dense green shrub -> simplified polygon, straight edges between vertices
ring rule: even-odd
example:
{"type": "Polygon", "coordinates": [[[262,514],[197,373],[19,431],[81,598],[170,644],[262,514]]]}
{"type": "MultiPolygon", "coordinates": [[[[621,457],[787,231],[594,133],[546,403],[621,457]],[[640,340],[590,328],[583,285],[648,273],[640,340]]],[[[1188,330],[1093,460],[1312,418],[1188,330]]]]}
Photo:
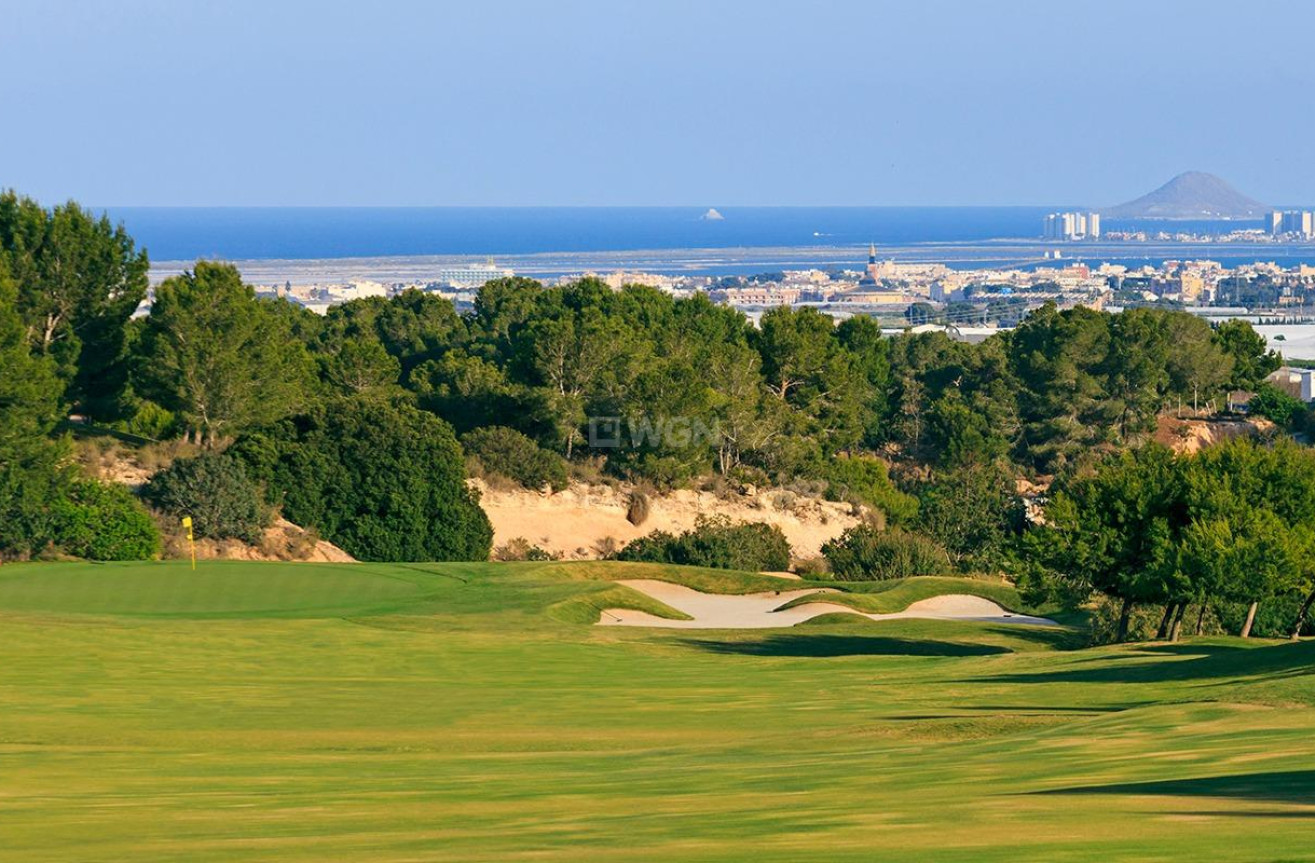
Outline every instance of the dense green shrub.
{"type": "MultiPolygon", "coordinates": [[[[1260,601],[1251,632],[1252,636],[1262,638],[1288,638],[1292,632],[1293,622],[1298,618],[1298,611],[1305,598],[1305,593],[1300,591],[1285,591],[1260,601]]],[[[1240,632],[1250,604],[1246,602],[1212,602],[1209,607],[1210,617],[1218,622],[1218,632],[1232,634],[1240,632]]],[[[1311,634],[1315,629],[1315,622],[1308,619],[1302,634],[1311,634]]],[[[1198,608],[1192,607],[1187,615],[1189,624],[1194,622],[1198,608]]],[[[1185,634],[1191,634],[1192,628],[1184,623],[1185,634]]],[[[1208,629],[1206,634],[1217,634],[1208,629]]]]}
{"type": "Polygon", "coordinates": [[[965,465],[950,471],[939,471],[919,488],[919,512],[911,526],[940,544],[962,570],[992,571],[1002,567],[1008,549],[1023,527],[1023,510],[1013,473],[999,463],[965,465]]]}
{"type": "Polygon", "coordinates": [[[1306,412],[1306,406],[1298,399],[1268,383],[1263,383],[1257,390],[1249,405],[1249,411],[1252,416],[1266,417],[1281,427],[1287,428],[1296,425],[1306,412]]]}
{"type": "Polygon", "coordinates": [[[907,524],[916,516],[918,507],[917,499],[898,490],[890,480],[886,465],[883,461],[873,458],[852,457],[834,459],[826,464],[825,477],[829,484],[826,495],[829,500],[854,500],[883,512],[889,524],[907,524]]]}
{"type": "Polygon", "coordinates": [[[542,449],[529,437],[513,429],[503,426],[490,426],[476,429],[462,436],[461,441],[467,453],[476,459],[484,470],[504,476],[529,489],[538,490],[547,485],[554,491],[565,489],[569,484],[567,467],[563,457],[542,449]]]}
{"type": "Polygon", "coordinates": [[[693,529],[676,535],[659,530],[633,541],[617,554],[618,560],[656,562],[750,571],[780,571],[788,568],[790,557],[788,541],[778,527],[761,523],[732,523],[726,519],[700,518],[693,529]]]}
{"type": "Polygon", "coordinates": [[[914,576],[943,574],[951,568],[947,552],[934,541],[924,536],[899,530],[880,531],[868,525],[858,525],[846,531],[839,537],[824,544],[822,550],[836,579],[849,581],[902,578],[914,576]]]}
{"type": "Polygon", "coordinates": [[[630,542],[615,554],[615,559],[624,561],[643,562],[674,563],[680,544],[680,536],[666,531],[657,530],[630,542]]]}
{"type": "Polygon", "coordinates": [[[51,506],[55,524],[55,543],[59,549],[70,555],[93,560],[142,560],[154,558],[160,554],[160,536],[155,522],[143,506],[126,487],[113,483],[85,480],[72,483],[64,495],[51,506]]]}
{"type": "Polygon", "coordinates": [[[492,528],[475,495],[465,484],[464,455],[449,424],[407,405],[353,397],[332,402],[239,439],[228,452],[243,460],[254,477],[265,483],[269,502],[281,505],[286,518],[316,531],[358,559],[377,561],[487,560],[491,546],[492,528]]]}
{"type": "Polygon", "coordinates": [[[162,440],[179,432],[177,418],[172,412],[149,400],[138,400],[130,417],[114,422],[111,427],[130,434],[156,441],[162,440]]]}
{"type": "Polygon", "coordinates": [[[176,519],[191,515],[196,536],[216,539],[235,538],[250,543],[259,543],[264,528],[270,523],[268,509],[264,504],[260,487],[249,476],[243,463],[234,457],[224,454],[205,453],[194,458],[175,461],[171,466],[152,477],[143,490],[143,496],[158,509],[176,519]]]}
{"type": "Polygon", "coordinates": [[[45,464],[29,465],[17,462],[0,462],[0,560],[27,558],[55,540],[57,531],[52,504],[60,499],[67,481],[63,473],[45,464]]]}
{"type": "MultiPolygon", "coordinates": [[[[0,558],[23,558],[42,548],[52,539],[51,503],[59,497],[66,482],[65,471],[61,466],[67,456],[67,443],[49,439],[62,412],[59,396],[62,387],[52,358],[33,355],[27,339],[27,330],[17,307],[18,287],[8,274],[7,258],[0,243],[0,558]]],[[[0,204],[7,197],[0,194],[0,204]]]]}
{"type": "MultiPolygon", "coordinates": [[[[1087,604],[1085,641],[1088,646],[1098,646],[1127,641],[1146,641],[1154,638],[1161,611],[1154,606],[1144,605],[1133,610],[1126,634],[1120,634],[1120,603],[1107,596],[1100,595],[1092,598],[1087,604]]],[[[1192,608],[1193,617],[1184,623],[1184,628],[1191,628],[1195,621],[1194,615],[1200,609],[1192,608]]]]}

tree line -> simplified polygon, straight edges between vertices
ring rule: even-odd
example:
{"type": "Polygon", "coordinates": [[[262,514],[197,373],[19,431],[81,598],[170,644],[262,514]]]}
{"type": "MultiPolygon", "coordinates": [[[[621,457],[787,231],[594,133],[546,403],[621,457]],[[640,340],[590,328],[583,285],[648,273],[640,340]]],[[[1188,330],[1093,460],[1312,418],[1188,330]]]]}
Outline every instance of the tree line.
{"type": "Polygon", "coordinates": [[[284,300],[258,299],[232,266],[205,261],[158,286],[150,317],[127,323],[119,390],[68,394],[114,407],[106,418],[158,434],[180,433],[208,445],[332,397],[402,399],[449,422],[459,435],[487,427],[510,427],[565,458],[601,457],[610,473],[669,486],[715,471],[781,481],[800,476],[824,477],[834,454],[894,449],[908,458],[942,467],[1003,459],[1029,472],[1056,473],[1100,446],[1128,446],[1147,438],[1165,406],[1216,399],[1229,388],[1256,389],[1280,361],[1245,322],[1229,322],[1216,328],[1189,314],[1142,309],[1117,314],[1043,306],[1017,328],[971,345],[939,333],[884,336],[870,317],[855,317],[838,323],[810,308],[770,309],[755,328],[741,312],[711,303],[704,294],[678,299],[642,285],[613,290],[594,278],[549,288],[523,278],[500,279],[481,287],[471,312],[462,316],[447,299],[418,291],[348,302],[320,317],[284,300]],[[589,423],[598,416],[619,419],[621,448],[590,448],[589,423]],[[681,417],[718,432],[713,436],[651,434],[653,418],[681,417]]]}
{"type": "Polygon", "coordinates": [[[1137,606],[1162,608],[1156,636],[1178,640],[1189,606],[1196,609],[1194,628],[1198,635],[1209,610],[1246,609],[1235,632],[1249,637],[1262,609],[1272,613],[1263,626],[1267,634],[1300,634],[1315,598],[1315,450],[1283,438],[1270,444],[1238,439],[1186,456],[1155,444],[1111,455],[1094,468],[1064,478],[1053,489],[1041,522],[1023,534],[1017,559],[1020,588],[1035,600],[1053,599],[1077,606],[1094,593],[1112,598],[1119,607],[1115,639],[1126,640],[1137,606]]]}
{"type": "Polygon", "coordinates": [[[223,478],[244,474],[276,505],[363,557],[410,555],[479,556],[489,528],[461,481],[469,458],[534,486],[562,487],[569,471],[586,469],[667,489],[716,475],[737,486],[795,483],[878,510],[884,523],[933,537],[957,568],[999,568],[1017,519],[1013,479],[1019,475],[1078,475],[1103,457],[1146,440],[1166,406],[1217,399],[1229,389],[1259,389],[1280,360],[1244,321],[1212,326],[1189,314],[1143,309],[1112,315],[1084,308],[1042,307],[1013,329],[972,345],[935,333],[887,335],[867,316],[836,322],[812,308],[772,308],[754,326],[744,314],[698,295],[677,298],[641,285],[614,290],[591,277],[549,288],[524,277],[490,281],[464,315],[442,296],[415,291],[345,303],[320,316],[284,299],[261,298],[228,263],[204,261],[156,286],[149,316],[132,317],[147,293],[147,258],[122,228],[71,203],[49,210],[12,192],[0,196],[0,420],[0,511],[17,537],[4,547],[29,551],[60,532],[39,524],[42,499],[72,499],[67,453],[56,427],[71,411],[122,431],[155,439],[181,438],[241,462],[210,473],[223,478]],[[622,446],[599,446],[590,437],[591,419],[614,420],[622,446]],[[448,507],[457,535],[427,526],[426,507],[448,507]],[[379,483],[383,477],[400,489],[441,488],[437,498],[406,501],[379,483]],[[715,434],[654,434],[672,418],[715,434]],[[393,453],[386,478],[370,464],[380,448],[393,453]]]}

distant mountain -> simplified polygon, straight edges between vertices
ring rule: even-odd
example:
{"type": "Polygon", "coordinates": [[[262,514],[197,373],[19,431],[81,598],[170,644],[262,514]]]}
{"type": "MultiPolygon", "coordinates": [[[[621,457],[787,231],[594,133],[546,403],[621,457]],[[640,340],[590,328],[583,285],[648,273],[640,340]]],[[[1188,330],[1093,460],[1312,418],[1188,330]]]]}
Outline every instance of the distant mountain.
{"type": "Polygon", "coordinates": [[[1182,219],[1234,218],[1256,218],[1269,209],[1266,205],[1244,195],[1219,177],[1204,172],[1186,172],[1177,176],[1159,188],[1135,200],[1101,210],[1102,215],[1111,218],[1182,219]]]}

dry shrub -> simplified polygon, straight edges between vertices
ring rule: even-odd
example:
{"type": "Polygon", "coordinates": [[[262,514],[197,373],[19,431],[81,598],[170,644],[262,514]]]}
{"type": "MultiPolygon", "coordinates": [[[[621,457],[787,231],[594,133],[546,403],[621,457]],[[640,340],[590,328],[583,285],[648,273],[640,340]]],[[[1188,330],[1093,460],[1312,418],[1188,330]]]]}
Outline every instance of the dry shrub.
{"type": "Polygon", "coordinates": [[[143,469],[152,474],[169,467],[176,459],[193,457],[201,452],[201,448],[181,439],[176,439],[142,446],[136,452],[136,460],[143,469]]]}
{"type": "Polygon", "coordinates": [[[826,480],[797,477],[782,486],[786,490],[802,497],[821,497],[827,490],[829,484],[826,480]]]}
{"type": "Polygon", "coordinates": [[[721,474],[713,474],[703,479],[700,485],[701,490],[712,494],[721,501],[729,500],[738,495],[738,489],[721,474]]]}
{"type": "Polygon", "coordinates": [[[468,457],[466,461],[468,476],[481,480],[490,492],[511,493],[522,489],[521,484],[506,475],[486,469],[477,458],[468,457]]]}
{"type": "Polygon", "coordinates": [[[880,509],[872,509],[860,510],[854,515],[861,515],[861,522],[877,531],[885,531],[888,525],[886,515],[884,511],[880,509]]]}
{"type": "Polygon", "coordinates": [[[605,480],[605,458],[601,456],[590,456],[590,457],[572,459],[568,464],[569,476],[571,480],[590,485],[599,484],[605,480]]]}
{"type": "Polygon", "coordinates": [[[561,558],[560,553],[553,553],[531,543],[525,537],[515,537],[503,545],[494,548],[492,555],[494,560],[503,562],[520,561],[542,561],[557,560],[561,558]]]}
{"type": "Polygon", "coordinates": [[[74,455],[89,476],[96,478],[105,478],[121,456],[121,446],[117,440],[109,437],[94,437],[90,438],[74,438],[74,455]]]}
{"type": "Polygon", "coordinates": [[[795,560],[793,567],[793,571],[802,577],[808,579],[820,579],[829,578],[831,573],[829,562],[823,556],[814,556],[795,560]]]}
{"type": "Polygon", "coordinates": [[[636,489],[630,493],[627,509],[626,518],[632,525],[640,526],[647,520],[651,512],[651,502],[649,494],[642,490],[636,489]]]}
{"type": "Polygon", "coordinates": [[[320,538],[318,532],[312,528],[304,529],[282,525],[271,530],[267,530],[260,545],[261,553],[285,561],[302,561],[310,559],[315,551],[320,538]]]}
{"type": "Polygon", "coordinates": [[[621,546],[618,540],[613,536],[609,535],[598,540],[593,544],[593,553],[600,559],[613,559],[620,550],[621,546]]]}

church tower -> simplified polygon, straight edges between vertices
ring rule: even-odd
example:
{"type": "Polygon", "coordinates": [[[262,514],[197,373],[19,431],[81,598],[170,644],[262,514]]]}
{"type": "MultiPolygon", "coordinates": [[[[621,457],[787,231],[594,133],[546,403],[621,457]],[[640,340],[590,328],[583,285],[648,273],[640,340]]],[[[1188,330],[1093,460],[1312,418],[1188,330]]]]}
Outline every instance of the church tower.
{"type": "Polygon", "coordinates": [[[879,283],[875,244],[870,243],[868,262],[865,274],[859,279],[859,287],[872,288],[876,287],[879,283]]]}

